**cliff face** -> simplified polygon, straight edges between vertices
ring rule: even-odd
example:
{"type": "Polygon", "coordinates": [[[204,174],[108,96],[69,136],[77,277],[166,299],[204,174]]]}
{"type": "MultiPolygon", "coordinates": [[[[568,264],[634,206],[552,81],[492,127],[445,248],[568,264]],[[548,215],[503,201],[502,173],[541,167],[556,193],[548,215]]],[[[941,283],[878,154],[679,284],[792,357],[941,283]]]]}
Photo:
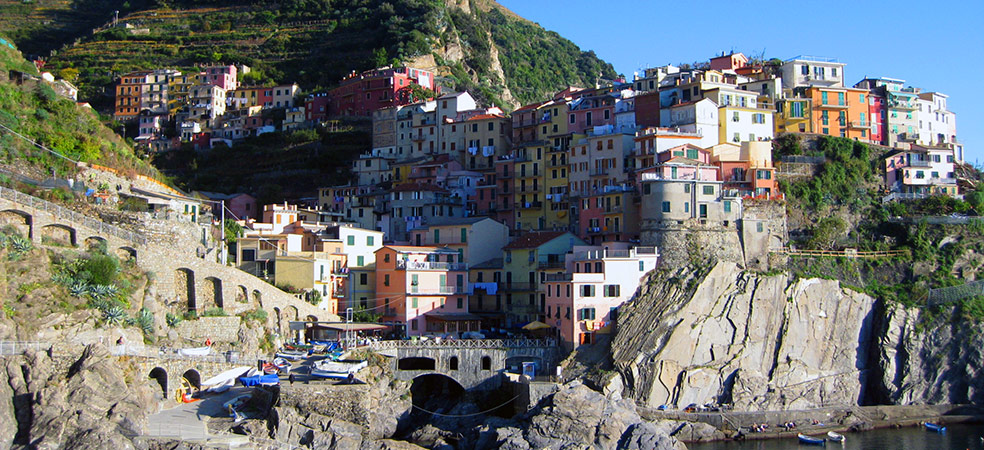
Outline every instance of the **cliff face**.
{"type": "Polygon", "coordinates": [[[612,343],[613,358],[627,396],[649,406],[713,402],[732,403],[737,410],[794,409],[847,404],[981,401],[983,377],[979,373],[982,344],[956,339],[958,329],[940,327],[922,334],[915,332],[919,311],[894,308],[884,311],[872,297],[842,288],[837,281],[813,279],[793,280],[786,274],[768,276],[746,272],[729,263],[719,263],[711,268],[696,272],[687,269],[654,274],[640,290],[636,299],[621,311],[618,331],[612,343]]]}

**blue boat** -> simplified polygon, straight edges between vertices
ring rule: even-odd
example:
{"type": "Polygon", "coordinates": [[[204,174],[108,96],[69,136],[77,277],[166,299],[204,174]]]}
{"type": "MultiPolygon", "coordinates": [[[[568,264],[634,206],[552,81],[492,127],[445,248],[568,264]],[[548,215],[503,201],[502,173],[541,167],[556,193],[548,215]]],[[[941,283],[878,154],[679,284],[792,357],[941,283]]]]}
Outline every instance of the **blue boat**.
{"type": "Polygon", "coordinates": [[[809,436],[802,434],[798,434],[799,443],[805,445],[814,445],[825,446],[826,441],[822,438],[817,438],[809,436]]]}
{"type": "Polygon", "coordinates": [[[924,425],[927,431],[935,432],[939,433],[943,433],[946,431],[946,427],[944,426],[928,422],[925,422],[924,425]]]}

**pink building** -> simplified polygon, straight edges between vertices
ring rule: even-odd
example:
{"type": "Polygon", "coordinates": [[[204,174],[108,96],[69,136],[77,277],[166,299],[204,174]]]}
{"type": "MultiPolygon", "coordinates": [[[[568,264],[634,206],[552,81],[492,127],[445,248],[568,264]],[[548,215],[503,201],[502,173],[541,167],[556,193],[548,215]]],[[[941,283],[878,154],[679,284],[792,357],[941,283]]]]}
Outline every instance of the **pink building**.
{"type": "Polygon", "coordinates": [[[886,125],[886,99],[876,91],[872,90],[868,95],[869,102],[870,132],[870,142],[882,145],[887,145],[885,133],[886,125]]]}
{"type": "Polygon", "coordinates": [[[237,69],[235,65],[225,65],[223,66],[209,66],[204,69],[204,80],[206,84],[215,85],[229,91],[235,90],[238,86],[237,69]]]}

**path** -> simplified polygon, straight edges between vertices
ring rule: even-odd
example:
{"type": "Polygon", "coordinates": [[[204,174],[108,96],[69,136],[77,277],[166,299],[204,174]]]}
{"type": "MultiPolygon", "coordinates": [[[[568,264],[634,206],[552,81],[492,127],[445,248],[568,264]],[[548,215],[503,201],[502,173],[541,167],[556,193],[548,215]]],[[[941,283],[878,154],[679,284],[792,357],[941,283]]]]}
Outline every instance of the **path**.
{"type": "Polygon", "coordinates": [[[207,431],[207,419],[214,417],[227,417],[228,413],[223,408],[223,403],[237,396],[251,392],[251,388],[236,386],[226,392],[216,396],[212,396],[196,402],[184,404],[159,412],[148,417],[147,436],[152,437],[173,438],[183,440],[207,440],[211,438],[218,438],[223,436],[210,436],[207,431]]]}

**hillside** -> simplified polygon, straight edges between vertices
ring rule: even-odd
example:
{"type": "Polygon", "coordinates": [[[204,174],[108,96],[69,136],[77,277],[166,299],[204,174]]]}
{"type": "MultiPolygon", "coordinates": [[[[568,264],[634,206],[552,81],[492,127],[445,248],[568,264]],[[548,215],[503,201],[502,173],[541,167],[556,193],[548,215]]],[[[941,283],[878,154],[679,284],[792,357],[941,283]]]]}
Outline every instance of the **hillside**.
{"type": "Polygon", "coordinates": [[[510,107],[537,100],[569,85],[593,86],[599,76],[610,79],[615,76],[612,66],[567,40],[513,14],[491,0],[305,0],[289,0],[272,4],[260,1],[116,0],[35,1],[1,0],[0,24],[18,44],[30,45],[31,52],[42,54],[54,51],[48,62],[54,69],[76,68],[83,97],[101,106],[108,105],[105,89],[119,73],[155,67],[187,68],[210,63],[244,63],[256,69],[245,82],[257,83],[296,81],[308,92],[332,86],[349,72],[402,61],[438,71],[448,88],[473,90],[487,102],[510,107]],[[113,10],[120,10],[119,22],[133,27],[87,29],[111,22],[113,10]]]}
{"type": "Polygon", "coordinates": [[[17,49],[0,44],[0,125],[14,132],[0,129],[0,164],[19,173],[50,175],[54,171],[60,174],[70,173],[75,167],[74,161],[93,163],[117,169],[126,174],[141,174],[160,178],[159,172],[135,154],[130,146],[102,124],[98,116],[92,109],[79,106],[71,100],[58,95],[50,84],[40,80],[34,65],[25,60],[17,49]],[[25,78],[7,80],[12,71],[26,73],[25,78]],[[51,150],[51,152],[37,147],[26,139],[33,140],[51,150]],[[19,133],[23,138],[12,133],[19,133]]]}

